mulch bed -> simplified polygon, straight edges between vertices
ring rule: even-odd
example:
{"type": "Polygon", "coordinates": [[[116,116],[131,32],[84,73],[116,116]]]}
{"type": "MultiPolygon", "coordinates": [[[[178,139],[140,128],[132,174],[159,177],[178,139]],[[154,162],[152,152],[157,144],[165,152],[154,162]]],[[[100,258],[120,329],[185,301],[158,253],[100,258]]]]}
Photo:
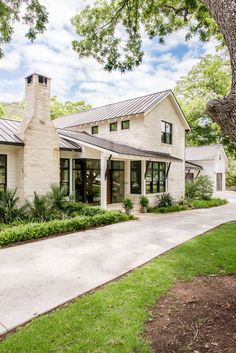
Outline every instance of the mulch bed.
{"type": "Polygon", "coordinates": [[[199,277],[195,278],[190,282],[178,282],[167,295],[163,296],[150,311],[150,320],[146,323],[145,338],[151,342],[154,353],[236,353],[236,276],[228,276],[218,277],[212,276],[210,277],[199,277]]]}

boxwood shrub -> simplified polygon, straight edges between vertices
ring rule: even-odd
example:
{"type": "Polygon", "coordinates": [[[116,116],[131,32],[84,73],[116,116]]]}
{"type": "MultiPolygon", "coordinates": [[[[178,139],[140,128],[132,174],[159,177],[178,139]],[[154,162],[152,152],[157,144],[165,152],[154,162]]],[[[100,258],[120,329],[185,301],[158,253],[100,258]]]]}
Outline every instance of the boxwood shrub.
{"type": "Polygon", "coordinates": [[[105,211],[105,212],[96,214],[92,216],[78,216],[70,219],[58,220],[53,220],[48,222],[40,223],[34,223],[22,225],[17,226],[5,229],[0,232],[0,247],[2,247],[13,243],[35,239],[43,238],[52,235],[59,235],[71,232],[83,230],[94,227],[101,226],[124,221],[127,221],[132,218],[128,216],[117,211],[105,211]]]}

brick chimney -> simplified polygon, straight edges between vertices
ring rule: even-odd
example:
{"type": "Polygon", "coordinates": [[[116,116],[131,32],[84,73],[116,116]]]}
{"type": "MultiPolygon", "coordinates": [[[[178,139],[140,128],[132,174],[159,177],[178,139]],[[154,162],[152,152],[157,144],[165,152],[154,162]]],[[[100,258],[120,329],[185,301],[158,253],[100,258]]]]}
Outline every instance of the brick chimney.
{"type": "Polygon", "coordinates": [[[59,162],[60,154],[58,134],[50,117],[50,87],[51,81],[49,78],[36,74],[32,74],[25,79],[25,116],[19,127],[17,134],[24,142],[24,148],[18,152],[17,160],[20,165],[20,172],[18,177],[19,193],[23,198],[32,199],[35,190],[39,194],[44,194],[48,192],[52,183],[59,184],[59,162]]]}

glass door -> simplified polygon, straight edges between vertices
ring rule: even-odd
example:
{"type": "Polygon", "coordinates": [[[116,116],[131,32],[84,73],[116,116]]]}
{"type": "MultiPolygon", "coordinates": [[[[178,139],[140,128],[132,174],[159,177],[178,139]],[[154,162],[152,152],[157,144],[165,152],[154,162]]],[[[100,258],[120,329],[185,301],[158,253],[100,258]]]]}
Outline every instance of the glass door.
{"type": "Polygon", "coordinates": [[[72,181],[73,191],[75,198],[76,201],[85,202],[85,197],[84,178],[84,161],[80,159],[74,159],[73,162],[73,166],[72,181]]]}
{"type": "Polygon", "coordinates": [[[114,203],[118,203],[123,201],[124,197],[125,182],[124,167],[124,161],[111,161],[111,188],[111,202],[114,203]]]}

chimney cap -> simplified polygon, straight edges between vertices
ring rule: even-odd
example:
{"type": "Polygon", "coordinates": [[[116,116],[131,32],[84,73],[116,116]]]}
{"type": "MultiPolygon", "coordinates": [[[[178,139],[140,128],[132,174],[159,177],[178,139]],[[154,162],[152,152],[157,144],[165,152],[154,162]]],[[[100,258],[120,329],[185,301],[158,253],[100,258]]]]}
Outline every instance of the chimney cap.
{"type": "Polygon", "coordinates": [[[51,78],[45,75],[36,73],[35,72],[33,73],[28,75],[24,78],[26,79],[31,76],[41,76],[45,77],[49,80],[51,80],[51,78]]]}

